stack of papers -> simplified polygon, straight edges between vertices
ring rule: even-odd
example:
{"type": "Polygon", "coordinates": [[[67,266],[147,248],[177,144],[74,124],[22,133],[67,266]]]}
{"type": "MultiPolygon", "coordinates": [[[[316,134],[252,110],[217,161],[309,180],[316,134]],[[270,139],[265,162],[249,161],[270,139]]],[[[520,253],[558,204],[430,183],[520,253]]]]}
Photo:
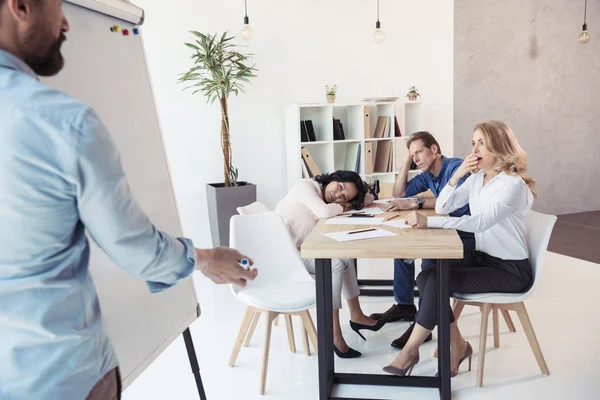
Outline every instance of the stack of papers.
{"type": "Polygon", "coordinates": [[[330,233],[322,234],[339,242],[343,242],[350,241],[370,239],[386,237],[397,236],[397,234],[384,229],[379,228],[375,228],[366,232],[354,233],[351,234],[350,232],[354,232],[358,230],[354,230],[346,231],[330,233]]]}
{"type": "Polygon", "coordinates": [[[383,225],[392,226],[390,227],[406,229],[412,228],[412,226],[405,224],[405,220],[403,219],[397,219],[399,220],[395,220],[383,222],[383,225]]]}
{"type": "Polygon", "coordinates": [[[342,214],[345,214],[360,213],[364,214],[377,215],[383,213],[382,209],[378,207],[371,207],[367,208],[364,208],[360,210],[351,210],[342,214]]]}
{"type": "Polygon", "coordinates": [[[385,199],[375,200],[374,203],[381,204],[387,204],[395,200],[415,200],[418,198],[416,197],[406,197],[404,198],[389,198],[385,199]]]}

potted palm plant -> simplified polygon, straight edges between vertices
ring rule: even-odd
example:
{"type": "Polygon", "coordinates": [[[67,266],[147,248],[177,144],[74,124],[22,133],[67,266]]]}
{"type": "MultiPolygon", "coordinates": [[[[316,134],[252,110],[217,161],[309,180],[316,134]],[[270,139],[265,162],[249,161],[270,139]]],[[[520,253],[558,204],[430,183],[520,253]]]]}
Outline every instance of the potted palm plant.
{"type": "Polygon", "coordinates": [[[238,181],[238,169],[233,166],[230,133],[228,99],[231,94],[239,95],[239,92],[244,92],[244,85],[254,77],[257,70],[254,65],[248,66],[249,57],[253,54],[244,54],[238,51],[238,47],[232,41],[235,37],[228,37],[227,33],[210,35],[195,31],[191,31],[195,38],[194,43],[184,43],[192,52],[193,65],[187,72],[180,74],[178,82],[191,84],[185,89],[193,89],[194,94],[200,92],[206,97],[208,105],[212,105],[218,100],[221,111],[221,127],[220,131],[223,156],[223,170],[224,182],[207,184],[207,201],[213,246],[228,245],[229,241],[229,221],[232,215],[236,214],[236,208],[256,201],[256,186],[248,182],[238,181]]]}

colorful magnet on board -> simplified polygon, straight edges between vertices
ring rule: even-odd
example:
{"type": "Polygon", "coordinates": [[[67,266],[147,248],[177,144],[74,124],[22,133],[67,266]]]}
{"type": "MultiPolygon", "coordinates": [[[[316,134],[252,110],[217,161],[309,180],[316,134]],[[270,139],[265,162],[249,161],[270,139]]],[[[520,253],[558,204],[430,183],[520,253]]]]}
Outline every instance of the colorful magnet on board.
{"type": "Polygon", "coordinates": [[[120,27],[117,25],[114,26],[114,31],[118,33],[120,32],[120,27]]]}
{"type": "Polygon", "coordinates": [[[122,33],[123,33],[123,36],[129,36],[129,31],[128,29],[124,29],[122,33]]]}
{"type": "Polygon", "coordinates": [[[139,35],[139,30],[137,27],[133,29],[134,36],[135,35],[139,35]]]}
{"type": "Polygon", "coordinates": [[[114,26],[112,26],[111,28],[110,26],[110,31],[113,32],[114,32],[114,26]]]}

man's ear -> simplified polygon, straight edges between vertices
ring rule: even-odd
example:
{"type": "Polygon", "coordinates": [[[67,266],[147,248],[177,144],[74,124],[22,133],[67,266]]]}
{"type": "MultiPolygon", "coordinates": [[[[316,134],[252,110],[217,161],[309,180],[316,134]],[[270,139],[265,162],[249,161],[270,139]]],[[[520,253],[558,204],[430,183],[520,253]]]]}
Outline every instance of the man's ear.
{"type": "Polygon", "coordinates": [[[439,153],[439,148],[436,144],[432,144],[431,149],[434,153],[439,154],[440,152],[439,153]]]}
{"type": "Polygon", "coordinates": [[[36,0],[6,0],[9,11],[14,17],[17,21],[25,21],[31,17],[32,13],[32,9],[35,5],[36,0]]]}

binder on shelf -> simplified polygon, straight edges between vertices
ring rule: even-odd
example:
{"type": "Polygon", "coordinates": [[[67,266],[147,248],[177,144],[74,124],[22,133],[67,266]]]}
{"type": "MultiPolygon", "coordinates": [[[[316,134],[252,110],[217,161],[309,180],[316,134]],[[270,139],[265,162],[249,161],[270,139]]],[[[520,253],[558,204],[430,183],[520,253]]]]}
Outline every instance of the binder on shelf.
{"type": "Polygon", "coordinates": [[[389,117],[385,117],[384,116],[385,120],[382,138],[388,138],[390,137],[391,127],[391,118],[389,117]]]}
{"type": "Polygon", "coordinates": [[[395,137],[401,137],[402,135],[397,118],[398,117],[394,116],[395,128],[395,137]]]}
{"type": "Polygon", "coordinates": [[[383,136],[384,131],[386,122],[386,117],[379,116],[377,120],[375,130],[373,137],[376,138],[382,138],[383,136]]]}
{"type": "Polygon", "coordinates": [[[390,158],[392,141],[381,141],[377,143],[377,146],[374,167],[374,172],[388,172],[389,158],[390,158]]]}
{"type": "Polygon", "coordinates": [[[367,138],[371,138],[370,127],[370,113],[369,108],[368,106],[364,106],[364,137],[367,138]]]}
{"type": "Polygon", "coordinates": [[[373,173],[373,142],[366,142],[365,145],[365,175],[369,175],[373,173]]]}
{"type": "Polygon", "coordinates": [[[301,157],[302,174],[302,178],[311,178],[311,177],[308,171],[305,161],[304,162],[304,157],[301,157]]]}
{"type": "Polygon", "coordinates": [[[313,125],[312,120],[306,120],[305,122],[309,139],[312,143],[313,142],[317,140],[316,137],[313,125]]]}
{"type": "Polygon", "coordinates": [[[388,163],[386,172],[393,172],[393,142],[391,142],[389,148],[388,163]]]}
{"type": "Polygon", "coordinates": [[[361,147],[359,143],[358,148],[357,155],[355,165],[355,172],[359,174],[360,174],[360,165],[361,151],[361,147]]]}
{"type": "Polygon", "coordinates": [[[301,150],[302,154],[302,158],[306,165],[310,177],[321,175],[321,172],[313,159],[310,155],[309,150],[302,146],[301,150]]]}
{"type": "Polygon", "coordinates": [[[308,142],[310,141],[307,130],[305,121],[300,121],[301,129],[301,142],[308,142]]]}

